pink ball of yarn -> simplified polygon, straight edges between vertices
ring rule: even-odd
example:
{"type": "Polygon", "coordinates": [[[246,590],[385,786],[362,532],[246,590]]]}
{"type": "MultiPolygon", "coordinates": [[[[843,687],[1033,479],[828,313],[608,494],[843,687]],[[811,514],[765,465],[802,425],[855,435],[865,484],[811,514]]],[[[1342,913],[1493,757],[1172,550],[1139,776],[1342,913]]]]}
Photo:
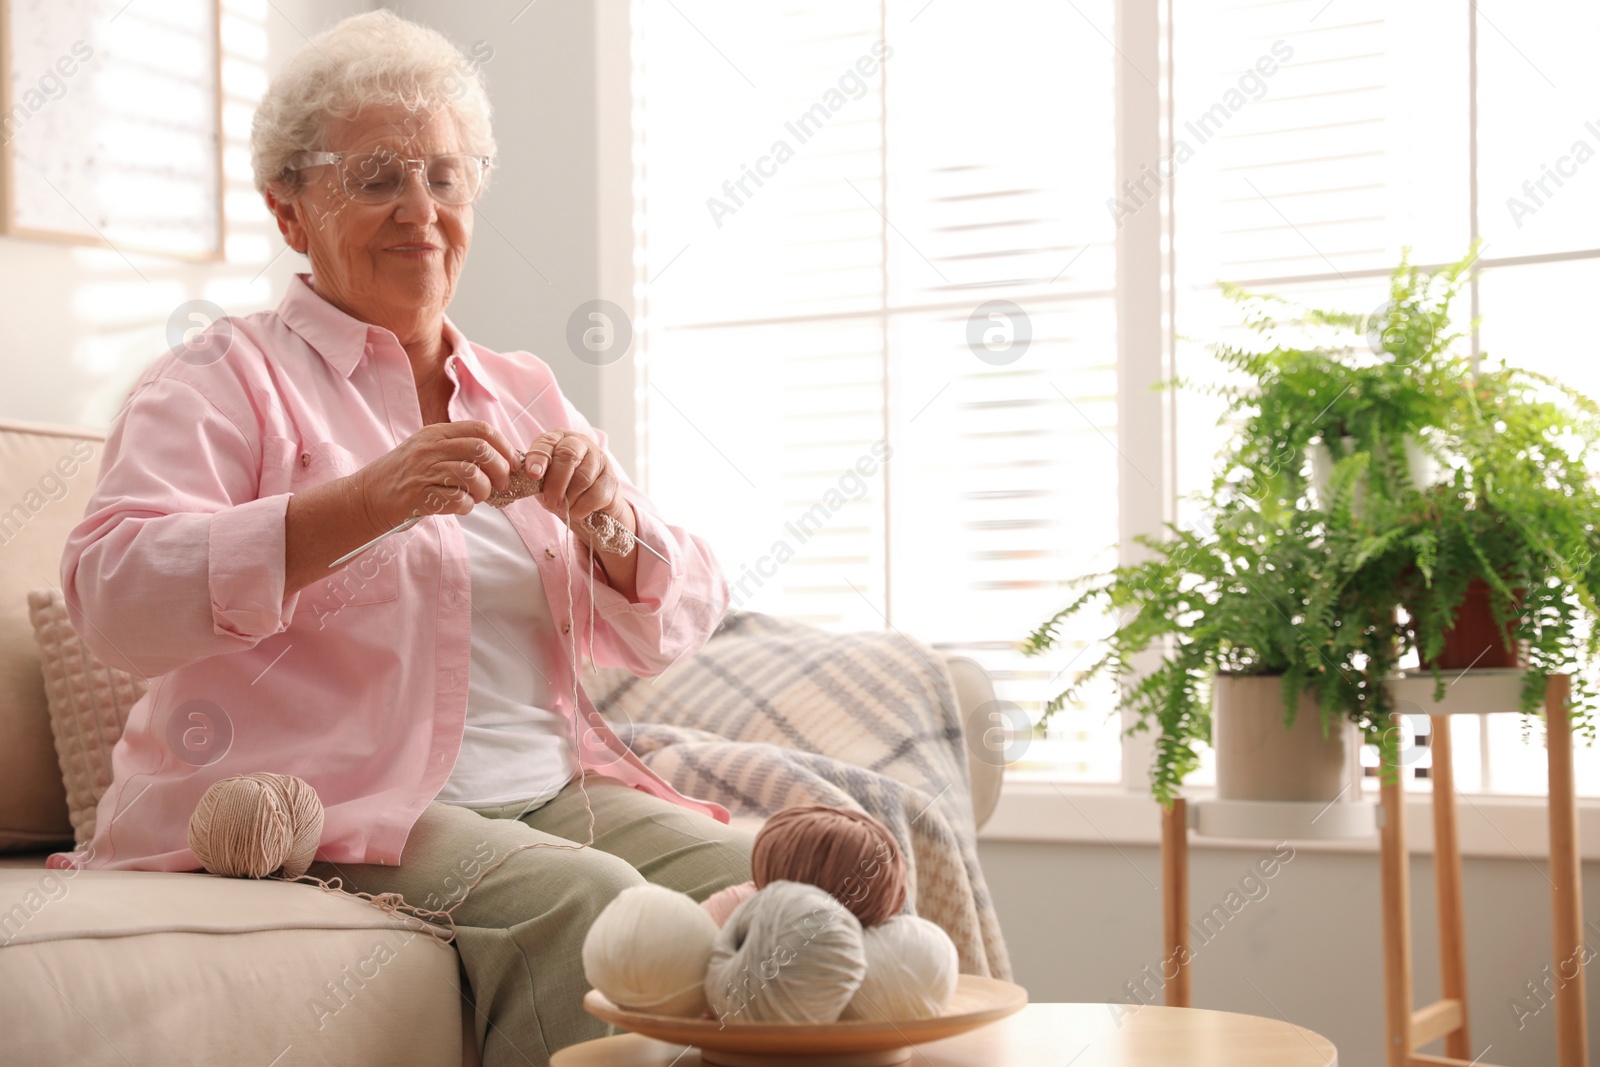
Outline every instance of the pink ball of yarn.
{"type": "Polygon", "coordinates": [[[757,892],[754,881],[750,881],[725,888],[700,903],[701,907],[709,914],[719,928],[723,927],[737,906],[757,892]]]}
{"type": "Polygon", "coordinates": [[[826,890],[855,915],[863,926],[872,926],[901,912],[907,898],[907,876],[901,851],[889,829],[866,812],[823,805],[798,805],[783,809],[771,816],[756,835],[750,860],[757,889],[779,880],[806,883],[826,890]]]}
{"type": "Polygon", "coordinates": [[[314,788],[298,777],[261,772],[218,780],[202,796],[187,828],[190,847],[207,872],[227,877],[263,878],[281,869],[284,878],[295,879],[304,874],[312,862],[322,834],[325,813],[314,788]]]}

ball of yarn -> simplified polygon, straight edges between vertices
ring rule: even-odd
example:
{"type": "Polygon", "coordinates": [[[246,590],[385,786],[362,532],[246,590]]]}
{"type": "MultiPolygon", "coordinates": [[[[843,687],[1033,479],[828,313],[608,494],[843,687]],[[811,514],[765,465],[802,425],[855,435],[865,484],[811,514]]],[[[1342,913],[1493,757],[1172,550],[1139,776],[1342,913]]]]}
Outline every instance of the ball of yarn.
{"type": "Polygon", "coordinates": [[[875,1021],[925,1020],[942,1014],[954,995],[958,979],[958,952],[945,930],[931,921],[912,915],[900,915],[864,930],[866,972],[862,985],[842,1013],[842,1018],[875,1021]]]}
{"type": "Polygon", "coordinates": [[[706,1009],[704,978],[718,928],[710,916],[689,896],[658,885],[649,884],[625,889],[610,902],[588,930],[581,953],[587,981],[619,1007],[631,1010],[671,1016],[700,1016],[706,1009]]]}
{"type": "Polygon", "coordinates": [[[285,878],[295,879],[304,874],[312,862],[322,834],[324,811],[314,788],[298,777],[259,772],[222,779],[212,784],[201,797],[188,825],[188,844],[207,872],[228,877],[262,878],[280,870],[285,878]]]}
{"type": "Polygon", "coordinates": [[[728,919],[740,903],[757,893],[755,882],[750,881],[728,887],[714,894],[701,903],[701,907],[708,913],[719,928],[725,925],[728,919]]]}
{"type": "Polygon", "coordinates": [[[812,1024],[835,1022],[860,986],[867,970],[862,928],[855,916],[828,892],[806,883],[781,880],[769,883],[737,907],[715,939],[705,977],[705,997],[721,1023],[778,1022],[812,1024]]]}
{"type": "Polygon", "coordinates": [[[888,828],[865,812],[822,805],[801,805],[782,809],[767,820],[754,839],[751,860],[754,882],[759,889],[779,879],[803,882],[825,889],[850,909],[863,925],[872,926],[902,911],[907,895],[905,864],[900,850],[888,828]]]}

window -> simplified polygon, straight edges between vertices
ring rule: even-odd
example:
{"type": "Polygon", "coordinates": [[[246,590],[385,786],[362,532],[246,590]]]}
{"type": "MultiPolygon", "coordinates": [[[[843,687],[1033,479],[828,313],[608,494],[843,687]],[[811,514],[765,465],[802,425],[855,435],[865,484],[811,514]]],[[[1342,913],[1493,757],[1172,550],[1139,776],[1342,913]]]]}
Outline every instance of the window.
{"type": "MultiPolygon", "coordinates": [[[[1483,237],[1483,271],[1469,298],[1485,321],[1474,342],[1600,395],[1600,361],[1572,359],[1579,298],[1600,282],[1600,113],[1593,114],[1600,12],[1575,2],[1470,9],[1442,0],[1396,5],[1373,0],[1166,0],[1147,31],[1166,69],[1133,69],[1117,46],[1116,15],[1157,0],[1003,0],[993,3],[739,5],[727,0],[636,0],[633,6],[636,323],[640,344],[641,467],[651,493],[712,540],[739,607],[790,615],[830,629],[896,629],[985,664],[1001,698],[1034,715],[1094,653],[1111,619],[1080,619],[1052,661],[1020,656],[1013,645],[1068,599],[1072,579],[1111,566],[1138,513],[1185,517],[1181,496],[1206,482],[1217,446],[1216,410],[1191,392],[1137,425],[1118,426],[1117,251],[1129,212],[1162,221],[1143,252],[1160,263],[1164,366],[1202,380],[1209,372],[1199,342],[1232,329],[1218,281],[1372,310],[1403,247],[1420,263],[1446,263],[1483,237]],[[1141,439],[1165,441],[1169,471],[1118,489],[1119,452],[1141,439]],[[1118,130],[1159,124],[1162,156],[1116,170],[1118,130]],[[1159,108],[1141,101],[1160,82],[1159,108]]],[[[1109,687],[1055,720],[1013,771],[1089,782],[1123,779],[1121,750],[1109,687]]],[[[1516,719],[1456,723],[1462,787],[1540,792],[1543,765],[1516,719]]],[[[1581,778],[1600,794],[1600,758],[1580,750],[1581,778]]]]}
{"type": "MultiPolygon", "coordinates": [[[[1112,186],[1113,78],[1109,1],[1010,0],[984,5],[935,2],[921,9],[839,2],[784,8],[728,3],[639,3],[635,25],[640,337],[647,382],[644,454],[651,492],[712,539],[739,607],[780,613],[839,630],[896,628],[941,649],[978,658],[996,679],[998,696],[1033,714],[1064,685],[1060,673],[1105,624],[1085,621],[1073,647],[1052,662],[1020,656],[1012,646],[1065,601],[1066,581],[1116,561],[1114,225],[1103,205],[1112,186]]],[[[1078,778],[1113,780],[1120,774],[1116,731],[1105,726],[1110,693],[1098,707],[1056,716],[1053,736],[1033,749],[1078,778]]]]}

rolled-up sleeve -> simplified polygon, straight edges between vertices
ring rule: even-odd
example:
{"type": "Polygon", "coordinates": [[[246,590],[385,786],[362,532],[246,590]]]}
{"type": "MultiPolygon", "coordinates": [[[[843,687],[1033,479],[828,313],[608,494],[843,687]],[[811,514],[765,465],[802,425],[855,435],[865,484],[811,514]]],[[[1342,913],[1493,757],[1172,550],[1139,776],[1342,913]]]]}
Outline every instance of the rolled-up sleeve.
{"type": "Polygon", "coordinates": [[[211,516],[209,535],[208,582],[215,632],[249,638],[265,637],[286,629],[292,613],[283,594],[285,583],[285,537],[288,494],[279,494],[227,508],[211,516]]]}
{"type": "Polygon", "coordinates": [[[70,620],[92,650],[106,662],[150,678],[207,657],[248,648],[289,626],[297,596],[284,596],[286,491],[262,496],[262,441],[187,382],[159,375],[136,387],[108,436],[100,475],[82,520],[69,536],[62,559],[62,586],[70,620]]]}

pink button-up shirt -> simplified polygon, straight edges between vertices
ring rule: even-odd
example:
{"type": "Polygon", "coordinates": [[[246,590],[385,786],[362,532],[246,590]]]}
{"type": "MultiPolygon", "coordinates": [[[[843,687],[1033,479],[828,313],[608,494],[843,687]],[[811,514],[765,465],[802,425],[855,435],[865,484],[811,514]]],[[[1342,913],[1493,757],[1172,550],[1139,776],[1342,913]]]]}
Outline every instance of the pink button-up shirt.
{"type": "MultiPolygon", "coordinates": [[[[219,321],[211,330],[233,331],[226,355],[213,362],[168,353],[143,374],[111,429],[97,486],[63,553],[62,582],[71,621],[102,661],[150,679],[112,754],[114,780],[97,809],[96,832],[88,848],[51,856],[51,866],[190,871],[201,866],[187,844],[187,824],[205,788],[223,777],[262,770],[299,776],[316,788],[327,814],[318,859],[397,865],[410,828],[453,771],[467,707],[471,622],[469,554],[456,518],[437,514],[374,547],[327,578],[285,597],[285,512],[292,493],[360,469],[424,427],[410,365],[394,334],[351,318],[322,299],[301,274],[275,311],[219,321]]],[[[639,760],[580,692],[574,707],[571,655],[651,677],[703,645],[729,606],[729,591],[706,541],[662,520],[646,496],[623,475],[621,491],[636,511],[639,535],[671,562],[639,549],[636,603],[594,577],[594,632],[582,543],[534,498],[517,501],[505,511],[537,563],[551,611],[563,622],[558,713],[581,721],[581,765],[726,823],[726,808],[680,794],[639,760]]],[[[565,427],[607,442],[564,398],[547,364],[525,352],[499,353],[471,344],[448,322],[451,420],[482,419],[522,446],[546,430],[565,427]]]]}

